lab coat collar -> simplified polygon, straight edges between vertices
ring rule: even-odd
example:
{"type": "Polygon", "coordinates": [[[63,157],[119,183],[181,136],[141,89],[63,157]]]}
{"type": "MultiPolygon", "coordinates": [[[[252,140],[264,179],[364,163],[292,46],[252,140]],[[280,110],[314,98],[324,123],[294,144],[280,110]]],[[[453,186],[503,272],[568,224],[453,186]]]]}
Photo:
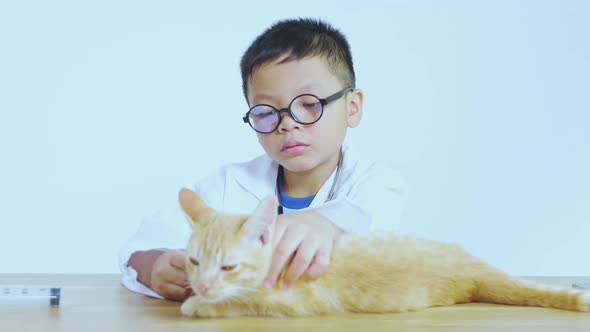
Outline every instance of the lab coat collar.
{"type": "MultiPolygon", "coordinates": [[[[259,200],[261,200],[270,195],[276,195],[276,183],[278,171],[278,163],[274,162],[269,156],[265,154],[245,164],[235,172],[234,178],[238,185],[240,185],[244,191],[249,192],[259,200]]],[[[311,203],[309,207],[314,207],[322,204],[327,201],[330,189],[335,178],[336,170],[334,170],[326,182],[322,186],[311,203]]],[[[343,162],[339,182],[341,182],[345,166],[348,144],[343,145],[343,162]]],[[[335,196],[338,196],[339,183],[335,187],[335,196]]]]}
{"type": "Polygon", "coordinates": [[[278,164],[265,154],[265,155],[260,156],[251,161],[246,163],[235,172],[234,178],[238,185],[240,185],[244,191],[248,192],[255,196],[259,201],[270,195],[275,195],[275,189],[278,170],[278,164]]]}

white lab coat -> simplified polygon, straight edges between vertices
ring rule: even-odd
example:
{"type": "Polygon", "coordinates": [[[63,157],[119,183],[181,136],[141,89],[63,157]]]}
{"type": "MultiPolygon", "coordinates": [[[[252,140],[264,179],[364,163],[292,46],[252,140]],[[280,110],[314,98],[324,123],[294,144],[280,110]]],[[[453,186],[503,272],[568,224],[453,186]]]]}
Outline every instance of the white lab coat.
{"type": "MultiPolygon", "coordinates": [[[[394,231],[399,227],[401,214],[407,196],[405,184],[398,171],[382,164],[364,160],[350,145],[344,145],[343,156],[339,177],[335,185],[333,201],[326,201],[335,176],[335,171],[322,187],[306,210],[314,211],[325,217],[346,232],[365,232],[376,229],[394,231]]],[[[258,203],[269,195],[275,195],[278,164],[274,162],[265,154],[251,161],[223,166],[212,175],[205,178],[195,186],[195,190],[209,206],[216,210],[228,213],[251,213],[258,203]]],[[[121,248],[119,260],[122,276],[122,283],[130,290],[155,297],[161,297],[137,280],[137,272],[127,265],[129,257],[136,251],[163,248],[181,249],[185,247],[190,235],[190,227],[178,204],[172,208],[164,209],[153,215],[144,219],[134,236],[121,248]]]]}

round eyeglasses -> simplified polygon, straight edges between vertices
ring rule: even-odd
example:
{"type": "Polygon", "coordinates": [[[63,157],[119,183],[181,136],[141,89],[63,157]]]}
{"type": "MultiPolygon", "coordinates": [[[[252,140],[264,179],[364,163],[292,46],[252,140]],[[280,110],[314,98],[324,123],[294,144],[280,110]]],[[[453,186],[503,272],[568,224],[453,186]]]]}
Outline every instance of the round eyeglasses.
{"type": "Polygon", "coordinates": [[[254,106],[247,112],[243,118],[244,123],[248,123],[257,133],[267,134],[273,132],[279,127],[282,117],[282,113],[288,113],[295,122],[305,125],[309,125],[319,121],[323,114],[324,106],[342,97],[349,91],[354,89],[350,87],[348,87],[324,99],[322,99],[312,94],[303,94],[296,97],[292,100],[287,108],[279,109],[267,104],[259,104],[254,106]]]}

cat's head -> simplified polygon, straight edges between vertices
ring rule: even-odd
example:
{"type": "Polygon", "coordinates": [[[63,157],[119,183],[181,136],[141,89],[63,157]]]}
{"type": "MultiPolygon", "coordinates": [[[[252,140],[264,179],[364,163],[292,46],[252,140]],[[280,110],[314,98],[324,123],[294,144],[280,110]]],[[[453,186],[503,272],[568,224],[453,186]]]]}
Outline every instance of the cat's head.
{"type": "Polygon", "coordinates": [[[259,203],[251,215],[236,215],[220,213],[209,208],[197,194],[187,189],[182,189],[179,194],[180,204],[186,215],[192,227],[193,231],[186,250],[186,267],[190,285],[202,302],[221,302],[232,297],[240,297],[246,292],[261,286],[269,267],[272,255],[272,242],[270,238],[276,217],[276,201],[274,197],[270,196],[259,203]]]}

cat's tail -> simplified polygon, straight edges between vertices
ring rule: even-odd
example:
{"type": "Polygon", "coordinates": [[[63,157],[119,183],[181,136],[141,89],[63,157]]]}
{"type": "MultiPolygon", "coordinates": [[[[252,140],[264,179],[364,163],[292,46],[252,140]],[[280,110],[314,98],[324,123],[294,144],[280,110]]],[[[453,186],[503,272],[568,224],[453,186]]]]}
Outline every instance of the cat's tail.
{"type": "Polygon", "coordinates": [[[524,306],[535,306],[553,308],[576,311],[590,312],[590,292],[572,288],[552,286],[512,277],[502,273],[490,273],[476,279],[474,292],[472,296],[472,301],[477,302],[491,303],[524,306]]]}

